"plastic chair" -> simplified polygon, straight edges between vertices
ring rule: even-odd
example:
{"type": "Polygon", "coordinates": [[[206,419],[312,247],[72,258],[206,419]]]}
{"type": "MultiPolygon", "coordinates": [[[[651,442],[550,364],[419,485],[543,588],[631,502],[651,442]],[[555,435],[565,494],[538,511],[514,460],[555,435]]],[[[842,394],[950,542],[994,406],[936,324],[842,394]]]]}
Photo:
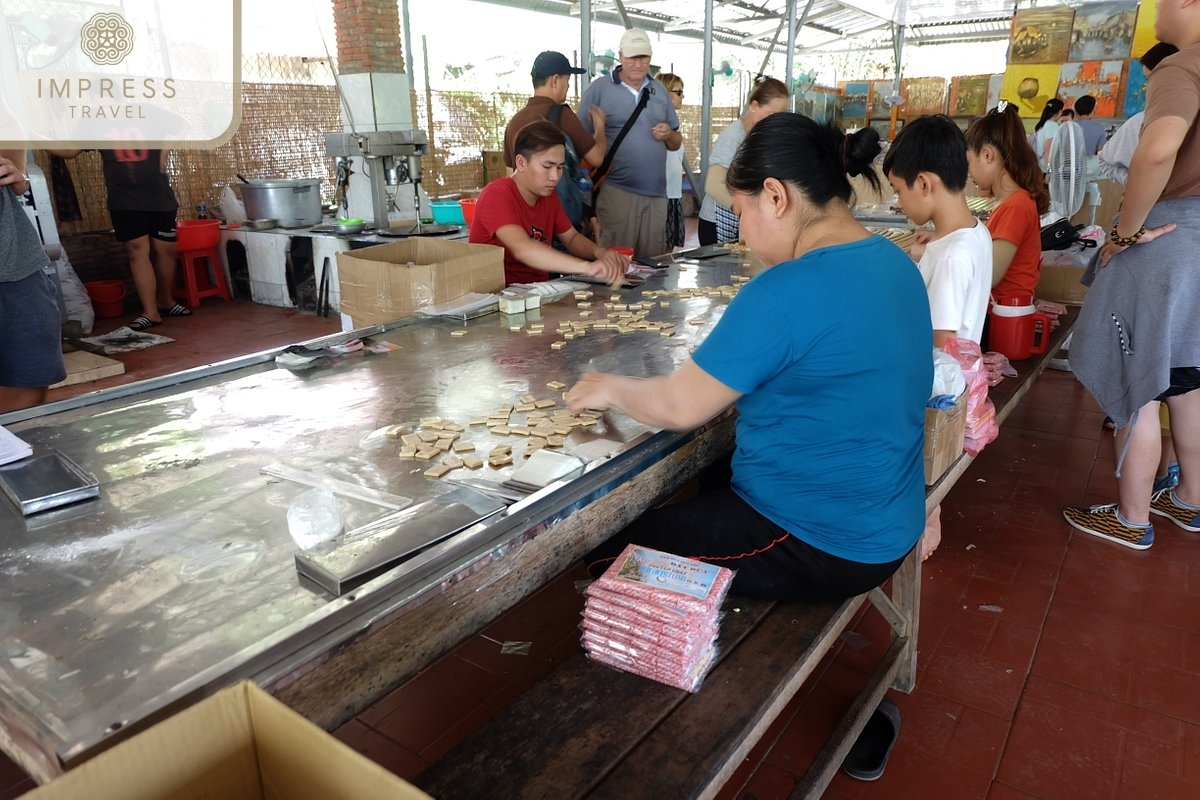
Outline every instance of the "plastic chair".
{"type": "Polygon", "coordinates": [[[183,300],[188,307],[193,308],[198,306],[202,298],[216,296],[231,302],[231,294],[216,246],[204,249],[179,251],[178,256],[181,263],[180,273],[175,292],[177,298],[183,300]]]}

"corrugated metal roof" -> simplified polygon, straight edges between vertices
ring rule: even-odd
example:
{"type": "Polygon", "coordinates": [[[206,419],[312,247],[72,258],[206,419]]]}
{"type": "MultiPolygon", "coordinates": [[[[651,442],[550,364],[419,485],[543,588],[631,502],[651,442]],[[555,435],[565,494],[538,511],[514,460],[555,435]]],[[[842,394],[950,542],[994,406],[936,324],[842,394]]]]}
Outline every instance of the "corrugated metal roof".
{"type": "MultiPolygon", "coordinates": [[[[808,10],[797,38],[799,50],[819,48],[834,42],[889,30],[894,25],[906,26],[906,39],[911,44],[975,41],[1007,38],[1016,0],[810,0],[796,0],[798,17],[808,10]]],[[[623,26],[626,18],[633,27],[691,38],[703,38],[704,4],[701,0],[592,0],[593,17],[596,21],[623,26]]],[[[790,0],[714,0],[714,41],[768,49],[777,36],[781,43],[786,40],[785,24],[790,0]]],[[[579,16],[581,3],[570,0],[483,0],[491,3],[564,16],[579,16]]],[[[1031,0],[1021,0],[1020,6],[1032,5],[1031,0]]]]}

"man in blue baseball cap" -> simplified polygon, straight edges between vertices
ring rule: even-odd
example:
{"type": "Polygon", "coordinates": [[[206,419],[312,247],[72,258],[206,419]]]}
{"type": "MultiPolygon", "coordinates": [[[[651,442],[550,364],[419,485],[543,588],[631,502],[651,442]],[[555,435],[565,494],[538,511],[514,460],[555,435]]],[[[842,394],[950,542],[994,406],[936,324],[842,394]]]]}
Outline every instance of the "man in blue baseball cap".
{"type": "Polygon", "coordinates": [[[535,59],[531,72],[534,91],[526,106],[511,119],[506,128],[504,140],[504,159],[507,166],[513,169],[513,143],[520,129],[531,122],[548,117],[552,108],[560,104],[562,108],[557,124],[574,145],[577,155],[597,167],[603,159],[605,148],[603,111],[597,108],[592,116],[598,135],[594,136],[585,129],[574,112],[565,102],[568,94],[572,75],[585,74],[587,70],[573,66],[564,54],[554,51],[543,51],[535,59]]]}

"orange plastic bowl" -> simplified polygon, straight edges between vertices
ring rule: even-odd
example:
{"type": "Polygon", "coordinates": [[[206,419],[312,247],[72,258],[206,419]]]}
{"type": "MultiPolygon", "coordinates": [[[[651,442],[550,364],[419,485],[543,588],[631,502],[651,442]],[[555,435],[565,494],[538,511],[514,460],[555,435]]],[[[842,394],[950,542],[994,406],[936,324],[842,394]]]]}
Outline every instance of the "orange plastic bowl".
{"type": "Polygon", "coordinates": [[[477,200],[473,198],[466,198],[458,200],[465,222],[469,227],[472,222],[475,211],[477,200]]]}
{"type": "Polygon", "coordinates": [[[177,221],[176,225],[177,239],[177,249],[181,251],[188,251],[201,250],[216,247],[220,240],[219,220],[211,219],[185,219],[177,221]]]}

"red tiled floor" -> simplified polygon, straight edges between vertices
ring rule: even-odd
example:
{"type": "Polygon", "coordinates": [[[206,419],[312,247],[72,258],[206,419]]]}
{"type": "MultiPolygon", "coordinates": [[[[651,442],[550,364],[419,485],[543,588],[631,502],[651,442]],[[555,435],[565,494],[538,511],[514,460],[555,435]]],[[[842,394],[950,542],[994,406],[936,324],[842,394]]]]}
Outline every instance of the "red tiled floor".
{"type": "MultiPolygon", "coordinates": [[[[262,305],[245,300],[222,301],[206,298],[190,317],[167,319],[164,324],[153,329],[153,333],[171,338],[176,341],[133,352],[106,356],[122,362],[126,368],[124,374],[86,383],[76,384],[52,390],[49,397],[51,402],[98,390],[211,364],[227,359],[310,340],[341,331],[337,315],[324,318],[311,313],[262,305]]],[[[109,320],[97,320],[92,335],[100,335],[128,323],[131,317],[109,320]]]]}
{"type": "Polygon", "coordinates": [[[0,800],[6,800],[17,797],[34,788],[34,784],[20,767],[0,753],[0,800]]]}
{"type": "Polygon", "coordinates": [[[348,722],[332,732],[336,738],[392,772],[404,778],[413,778],[429,765],[426,761],[359,720],[355,719],[348,722]]]}
{"type": "Polygon", "coordinates": [[[1119,726],[1104,723],[1086,714],[1026,698],[1014,719],[1009,743],[997,777],[1009,785],[1046,798],[1112,798],[1119,778],[1123,736],[1119,726]]]}
{"type": "Polygon", "coordinates": [[[441,737],[461,720],[503,688],[505,679],[453,655],[440,659],[357,718],[412,752],[419,753],[432,742],[441,737]],[[442,690],[445,686],[453,686],[455,691],[446,695],[442,690]]]}
{"type": "MultiPolygon", "coordinates": [[[[1115,500],[1111,445],[1099,428],[1103,416],[1070,374],[1047,372],[943,504],[944,542],[924,568],[917,687],[911,695],[891,694],[903,712],[902,732],[883,778],[868,785],[838,774],[824,796],[849,800],[916,797],[1009,800],[1068,798],[1200,797],[1200,545],[1200,539],[1156,518],[1156,546],[1140,554],[1076,533],[1060,518],[1063,505],[1115,500]]],[[[579,649],[575,627],[582,600],[575,590],[576,572],[568,572],[485,629],[484,636],[533,642],[529,656],[500,655],[500,646],[478,635],[334,733],[342,740],[409,779],[539,676],[579,649]]],[[[839,720],[886,641],[886,627],[872,610],[863,613],[719,795],[722,799],[771,800],[788,797],[804,767],[839,720]]],[[[180,341],[123,357],[130,373],[109,382],[125,382],[243,354],[247,329],[269,337],[253,350],[309,339],[337,330],[334,321],[248,304],[207,303],[193,319],[172,321],[159,330],[180,341]]],[[[15,796],[31,786],[18,769],[0,763],[0,799],[15,796]]]]}

